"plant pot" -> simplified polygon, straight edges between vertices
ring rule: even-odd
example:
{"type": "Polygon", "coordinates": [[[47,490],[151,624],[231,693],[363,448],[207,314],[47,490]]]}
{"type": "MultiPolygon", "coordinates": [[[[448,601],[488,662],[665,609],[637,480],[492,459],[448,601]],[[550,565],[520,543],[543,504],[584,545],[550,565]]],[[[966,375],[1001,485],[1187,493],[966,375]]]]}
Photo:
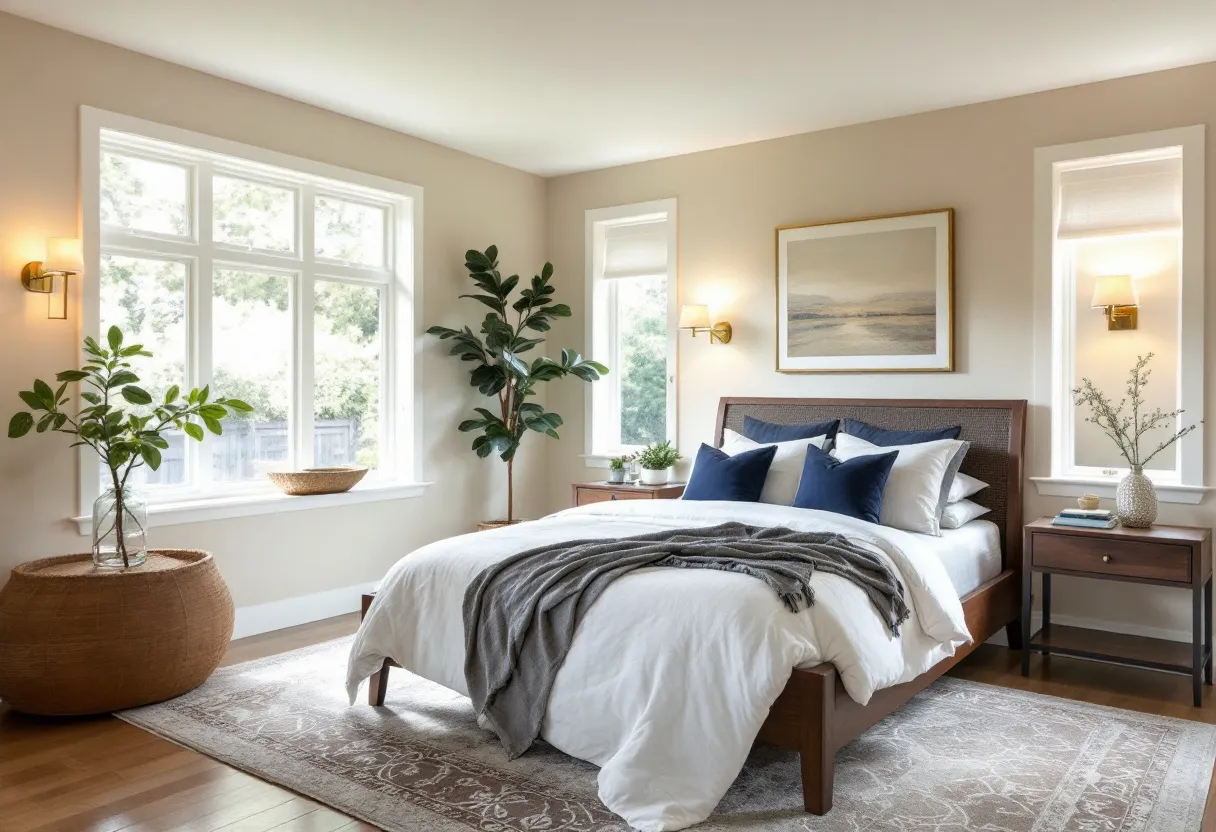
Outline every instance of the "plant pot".
{"type": "Polygon", "coordinates": [[[525,521],[519,519],[509,521],[505,520],[485,521],[478,523],[477,531],[484,531],[496,529],[518,524],[525,521]]]}
{"type": "Polygon", "coordinates": [[[1116,492],[1116,514],[1122,526],[1130,528],[1148,528],[1157,519],[1158,503],[1152,480],[1143,474],[1143,467],[1135,464],[1129,474],[1119,482],[1116,492]]]}
{"type": "Polygon", "coordinates": [[[608,482],[617,484],[625,482],[627,471],[623,468],[619,469],[610,469],[608,482]]]}
{"type": "Polygon", "coordinates": [[[228,647],[234,624],[234,603],[211,555],[203,551],[152,549],[143,565],[124,569],[95,568],[90,552],[23,563],[13,569],[9,582],[0,591],[0,697],[15,710],[41,715],[75,715],[111,712],[172,698],[199,686],[213,673],[228,647]]]}
{"type": "Polygon", "coordinates": [[[671,468],[661,469],[653,469],[641,468],[640,482],[645,485],[664,485],[669,481],[671,473],[671,468]]]}

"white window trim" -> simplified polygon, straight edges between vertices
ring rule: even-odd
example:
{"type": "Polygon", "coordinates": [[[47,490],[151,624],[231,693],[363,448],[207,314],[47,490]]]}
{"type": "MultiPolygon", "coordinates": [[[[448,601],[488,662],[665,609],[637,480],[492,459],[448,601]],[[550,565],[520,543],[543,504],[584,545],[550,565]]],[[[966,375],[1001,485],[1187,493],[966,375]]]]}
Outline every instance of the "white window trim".
{"type": "MultiPolygon", "coordinates": [[[[223,493],[199,494],[177,488],[149,494],[149,523],[154,526],[417,496],[430,484],[422,481],[421,462],[423,457],[421,380],[423,189],[414,185],[82,105],[81,110],[81,232],[84,256],[82,303],[78,336],[99,338],[100,282],[98,271],[103,240],[100,218],[100,164],[103,130],[126,134],[122,142],[136,148],[140,138],[179,145],[194,164],[212,165],[221,172],[285,185],[297,192],[298,205],[320,193],[358,202],[378,191],[400,197],[393,210],[395,229],[385,229],[396,282],[379,283],[387,310],[382,335],[384,409],[392,415],[392,435],[381,435],[382,451],[391,475],[371,477],[348,493],[313,497],[286,497],[268,482],[227,485],[223,493]],[[276,176],[276,169],[291,170],[294,181],[284,182],[276,176]],[[209,156],[241,159],[239,164],[209,156]]],[[[79,516],[73,519],[82,535],[90,532],[92,504],[99,494],[99,461],[91,448],[79,448],[79,516]]],[[[239,256],[241,262],[275,271],[298,271],[299,262],[292,258],[215,243],[203,247],[222,261],[226,252],[239,256]]],[[[339,262],[316,257],[317,271],[326,277],[369,285],[366,268],[353,269],[339,262]]],[[[192,261],[200,279],[193,281],[196,293],[209,282],[210,268],[198,268],[205,257],[193,237],[180,253],[192,261]]],[[[297,210],[297,251],[311,250],[313,228],[299,219],[305,212],[297,210]]],[[[210,239],[210,217],[199,213],[197,227],[200,240],[210,239]]],[[[104,231],[106,248],[120,246],[123,233],[104,231]]],[[[201,177],[190,186],[197,210],[198,188],[211,186],[209,177],[201,177]]],[[[162,250],[171,251],[177,235],[155,235],[162,250]]],[[[311,413],[312,402],[296,401],[296,414],[311,413]]],[[[311,309],[300,308],[295,321],[311,319],[311,309]]],[[[311,367],[297,360],[299,373],[311,373],[311,367]]],[[[312,296],[304,291],[303,305],[309,305],[312,296]]],[[[209,356],[209,349],[196,349],[196,355],[209,356]]],[[[205,339],[211,334],[199,332],[190,337],[205,339]]],[[[310,337],[311,330],[305,327],[300,339],[310,337]]]]}
{"type": "MultiPolygon", "coordinates": [[[[1185,410],[1187,423],[1204,419],[1205,165],[1205,126],[1195,126],[1040,148],[1035,149],[1034,172],[1034,405],[1031,418],[1032,449],[1031,470],[1048,471],[1047,475],[1029,477],[1042,496],[1074,497],[1089,493],[1111,498],[1126,469],[1118,469],[1115,475],[1102,475],[1099,469],[1079,468],[1072,464],[1074,425],[1070,391],[1074,365],[1071,327],[1075,299],[1068,292],[1072,282],[1060,279],[1055,270],[1062,264],[1054,255],[1060,165],[1079,160],[1181,147],[1183,158],[1183,219],[1180,267],[1179,353],[1179,407],[1185,410]]],[[[1197,505],[1211,488],[1204,486],[1204,426],[1178,442],[1180,466],[1177,472],[1144,472],[1153,479],[1160,501],[1197,505]]]]}
{"type": "MultiPolygon", "coordinates": [[[[668,355],[667,366],[667,439],[678,448],[678,399],[677,390],[678,368],[678,227],[677,198],[666,199],[588,210],[585,215],[585,300],[586,340],[588,355],[607,364],[611,373],[618,369],[606,356],[602,357],[595,354],[597,342],[602,335],[597,328],[595,310],[596,286],[599,280],[599,264],[603,263],[604,235],[596,228],[598,224],[658,214],[666,214],[667,246],[668,355]]],[[[585,385],[585,437],[583,459],[588,467],[607,468],[612,455],[594,447],[594,410],[595,385],[585,385]]],[[[623,446],[620,452],[631,450],[623,446]]]]}

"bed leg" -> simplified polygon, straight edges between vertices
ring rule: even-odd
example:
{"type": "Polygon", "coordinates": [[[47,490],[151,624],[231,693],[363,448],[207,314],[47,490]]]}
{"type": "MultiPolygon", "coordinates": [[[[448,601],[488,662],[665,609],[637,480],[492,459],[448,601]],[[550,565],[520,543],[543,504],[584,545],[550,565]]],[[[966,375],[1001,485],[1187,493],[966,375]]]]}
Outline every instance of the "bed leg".
{"type": "MultiPolygon", "coordinates": [[[[380,669],[369,677],[368,704],[374,707],[378,707],[383,705],[386,698],[390,661],[385,658],[380,669]]],[[[361,620],[365,618],[375,598],[375,592],[361,595],[361,620]]]]}
{"type": "Polygon", "coordinates": [[[829,665],[824,672],[815,674],[814,683],[808,686],[810,705],[799,751],[805,811],[815,815],[824,815],[832,809],[835,755],[830,731],[835,708],[834,703],[836,673],[829,665]]]}
{"type": "Polygon", "coordinates": [[[386,658],[383,663],[380,670],[369,677],[368,704],[374,707],[378,707],[383,705],[386,697],[390,666],[389,662],[386,658]]]}
{"type": "Polygon", "coordinates": [[[1022,627],[1021,618],[1012,621],[1005,626],[1005,630],[1008,646],[1010,650],[1021,650],[1023,645],[1022,627]]]}

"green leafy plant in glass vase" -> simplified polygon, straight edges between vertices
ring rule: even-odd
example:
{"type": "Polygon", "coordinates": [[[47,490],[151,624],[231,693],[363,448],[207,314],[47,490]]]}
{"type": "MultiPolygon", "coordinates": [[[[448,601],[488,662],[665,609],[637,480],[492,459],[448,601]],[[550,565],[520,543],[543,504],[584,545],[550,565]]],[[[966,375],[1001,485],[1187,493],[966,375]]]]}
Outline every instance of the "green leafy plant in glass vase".
{"type": "Polygon", "coordinates": [[[527,430],[559,438],[557,430],[563,423],[562,417],[532,400],[538,384],[569,376],[592,383],[608,372],[608,368],[569,349],[562,349],[559,360],[540,355],[529,362],[521,356],[543,343],[545,339],[532,337],[527,332],[549,332],[552,320],[572,316],[568,305],[553,302],[552,263],[545,263],[540,275],[534,276],[513,302],[510,297],[520,282],[518,274],[503,278],[498,268],[498,248],[492,245],[484,251],[467,250],[465,266],[479,293],[460,295],[477,301],[490,309],[476,334],[467,326],[460,329],[432,325],[426,333],[454,342],[449,353],[475,365],[470,371],[470,384],[484,395],[497,398],[498,413],[479,407],[474,409],[478,417],[460,422],[458,431],[478,434],[470,446],[482,459],[496,453],[507,465],[507,524],[514,522],[513,461],[527,430]]]}
{"type": "Polygon", "coordinates": [[[637,453],[636,458],[641,470],[641,483],[648,485],[663,485],[668,481],[670,474],[670,469],[682,458],[679,452],[671,444],[669,440],[661,443],[651,443],[637,453]]]}
{"type": "Polygon", "coordinates": [[[17,439],[31,432],[60,432],[78,437],[71,447],[86,445],[94,450],[107,468],[109,486],[95,502],[93,516],[93,559],[96,566],[125,568],[142,564],[147,558],[147,530],[146,503],[127,483],[133,471],[144,465],[156,471],[169,444],[164,433],[177,429],[194,440],[203,441],[205,430],[217,435],[222,434],[222,420],[232,414],[252,411],[251,406],[237,399],[211,396],[209,388],[193,389],[183,396],[178,386],[169,387],[156,405],[151,394],[138,385],[139,377],[132,369],[132,358],[153,356],[139,344],[123,346],[124,335],[118,327],[110,327],[104,347],[88,336],[83,341],[87,357],[81,369],[57,373],[57,389],[40,379],[18,394],[30,410],[16,413],[9,422],[8,437],[17,439]],[[79,391],[83,406],[73,415],[67,390],[70,384],[76,383],[93,388],[79,391]]]}

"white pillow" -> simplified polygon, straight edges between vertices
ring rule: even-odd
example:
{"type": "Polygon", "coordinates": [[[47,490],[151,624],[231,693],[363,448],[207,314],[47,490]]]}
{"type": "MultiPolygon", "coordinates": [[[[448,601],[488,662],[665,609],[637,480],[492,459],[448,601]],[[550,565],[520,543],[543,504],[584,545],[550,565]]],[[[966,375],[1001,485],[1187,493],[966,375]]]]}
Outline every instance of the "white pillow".
{"type": "Polygon", "coordinates": [[[960,472],[955,475],[949,491],[948,503],[956,503],[969,497],[988,487],[988,484],[964,473],[960,472]]]}
{"type": "Polygon", "coordinates": [[[955,529],[960,528],[967,523],[991,511],[990,509],[967,499],[949,503],[943,512],[940,523],[941,527],[945,529],[955,529]]]}
{"type": "Polygon", "coordinates": [[[768,471],[759,502],[789,506],[793,505],[803,470],[808,444],[822,449],[827,436],[772,443],[758,443],[730,429],[725,429],[722,451],[731,456],[747,451],[771,445],[778,448],[768,471]]]}
{"type": "Polygon", "coordinates": [[[838,433],[833,455],[842,460],[894,451],[899,451],[886,483],[880,520],[881,524],[914,532],[940,536],[940,520],[954,478],[970,444],[961,440],[946,439],[908,445],[878,446],[849,434],[838,433]]]}

